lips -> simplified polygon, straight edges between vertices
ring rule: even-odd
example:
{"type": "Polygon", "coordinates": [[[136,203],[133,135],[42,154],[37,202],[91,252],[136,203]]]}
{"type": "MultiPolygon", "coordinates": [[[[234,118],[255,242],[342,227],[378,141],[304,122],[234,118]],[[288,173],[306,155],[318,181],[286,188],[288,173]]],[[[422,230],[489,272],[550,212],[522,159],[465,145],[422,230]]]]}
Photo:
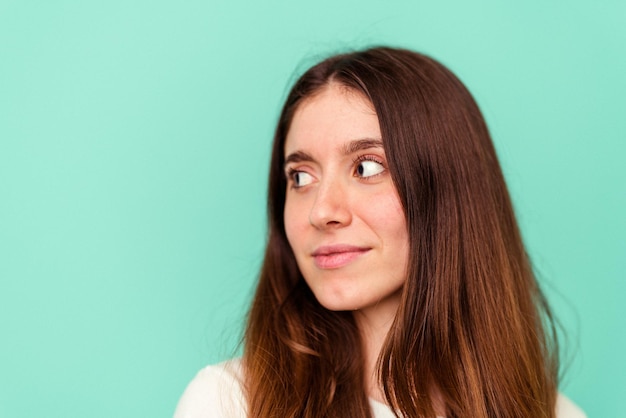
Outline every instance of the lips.
{"type": "Polygon", "coordinates": [[[347,265],[367,252],[372,248],[347,245],[330,245],[328,246],[322,246],[316,249],[312,254],[313,259],[316,266],[321,269],[336,269],[347,265]]]}

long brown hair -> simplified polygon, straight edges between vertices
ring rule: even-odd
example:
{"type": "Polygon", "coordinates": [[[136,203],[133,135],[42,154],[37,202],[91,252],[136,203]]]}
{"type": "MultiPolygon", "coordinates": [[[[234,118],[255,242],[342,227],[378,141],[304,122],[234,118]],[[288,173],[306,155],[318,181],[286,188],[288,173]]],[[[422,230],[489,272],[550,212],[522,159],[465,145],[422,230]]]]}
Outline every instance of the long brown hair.
{"type": "Polygon", "coordinates": [[[285,138],[298,105],[333,81],[362,94],[371,102],[377,114],[390,171],[404,209],[410,239],[408,273],[399,308],[378,361],[379,378],[388,402],[400,417],[435,417],[432,393],[441,398],[447,417],[553,417],[557,393],[558,351],[552,316],[533,274],[515,218],[513,208],[486,124],[472,96],[458,79],[439,62],[413,51],[383,47],[334,56],[312,67],[295,83],[282,109],[275,134],[270,171],[268,204],[269,234],[265,258],[245,333],[243,362],[249,416],[254,418],[295,417],[371,417],[364,385],[363,358],[358,330],[351,312],[329,312],[318,303],[304,281],[286,237],[283,218],[287,182],[283,171],[285,138]]]}

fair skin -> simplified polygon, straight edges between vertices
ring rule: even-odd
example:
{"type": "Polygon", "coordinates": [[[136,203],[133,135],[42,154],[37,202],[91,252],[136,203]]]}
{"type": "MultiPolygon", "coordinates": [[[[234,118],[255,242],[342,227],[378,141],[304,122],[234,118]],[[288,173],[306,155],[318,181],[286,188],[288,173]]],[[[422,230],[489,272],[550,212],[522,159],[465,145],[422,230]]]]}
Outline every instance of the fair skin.
{"type": "Polygon", "coordinates": [[[317,94],[301,103],[295,113],[285,143],[285,169],[288,180],[284,217],[287,236],[303,276],[319,302],[329,310],[352,311],[360,329],[364,346],[366,390],[371,398],[382,402],[384,398],[375,375],[375,365],[383,343],[397,310],[406,274],[408,255],[408,235],[402,206],[388,170],[377,117],[370,102],[360,94],[332,82],[317,94]]]}

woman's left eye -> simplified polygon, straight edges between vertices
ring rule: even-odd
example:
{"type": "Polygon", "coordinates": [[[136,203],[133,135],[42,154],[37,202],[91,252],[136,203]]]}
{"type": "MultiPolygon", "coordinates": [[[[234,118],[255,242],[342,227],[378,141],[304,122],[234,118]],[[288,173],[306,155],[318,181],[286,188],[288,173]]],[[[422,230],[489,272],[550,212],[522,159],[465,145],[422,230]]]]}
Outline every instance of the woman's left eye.
{"type": "Polygon", "coordinates": [[[379,174],[383,172],[385,168],[382,163],[372,160],[367,159],[359,162],[356,167],[356,174],[358,177],[365,178],[371,177],[379,174]]]}

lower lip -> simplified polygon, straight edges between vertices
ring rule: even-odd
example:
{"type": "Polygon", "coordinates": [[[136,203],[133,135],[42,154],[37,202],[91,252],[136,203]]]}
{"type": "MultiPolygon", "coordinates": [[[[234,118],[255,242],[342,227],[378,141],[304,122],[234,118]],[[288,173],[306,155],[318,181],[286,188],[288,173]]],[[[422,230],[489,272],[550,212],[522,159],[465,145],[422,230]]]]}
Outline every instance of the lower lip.
{"type": "Polygon", "coordinates": [[[335,253],[330,254],[326,255],[317,255],[313,257],[316,266],[321,269],[336,269],[345,266],[349,264],[357,258],[366,253],[369,250],[363,250],[361,251],[354,251],[335,253]]]}

